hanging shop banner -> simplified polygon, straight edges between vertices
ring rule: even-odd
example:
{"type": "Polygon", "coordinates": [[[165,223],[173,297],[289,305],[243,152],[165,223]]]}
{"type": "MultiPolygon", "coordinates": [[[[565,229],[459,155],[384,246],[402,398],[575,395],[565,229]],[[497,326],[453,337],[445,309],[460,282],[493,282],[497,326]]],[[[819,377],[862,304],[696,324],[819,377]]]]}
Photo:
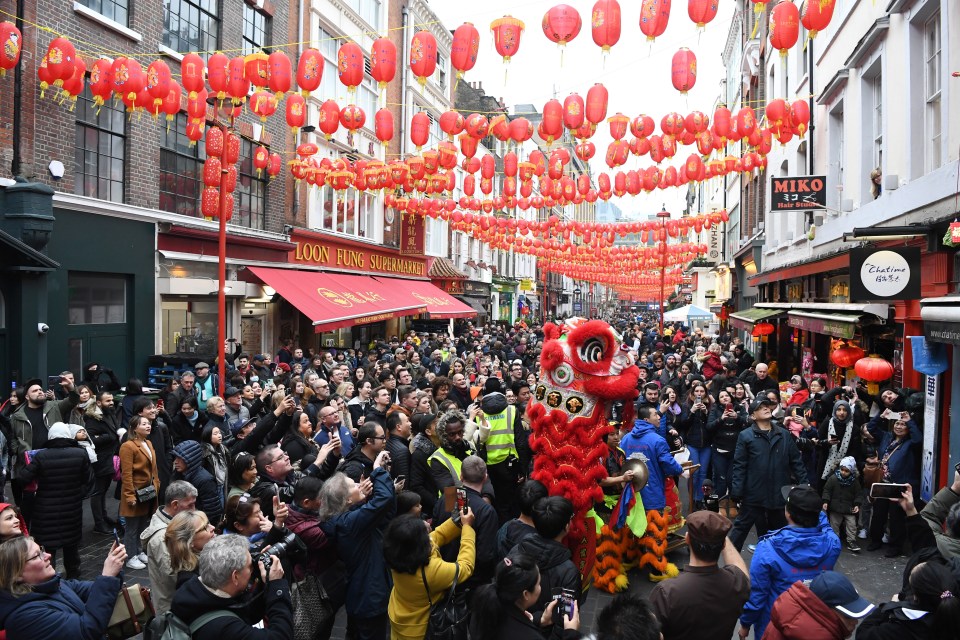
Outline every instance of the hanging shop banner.
{"type": "Polygon", "coordinates": [[[919,247],[889,249],[861,248],[850,251],[850,297],[853,302],[863,302],[877,300],[907,300],[920,298],[921,254],[919,247]]]}
{"type": "Polygon", "coordinates": [[[522,291],[533,291],[534,287],[533,280],[528,278],[520,279],[519,289],[522,291]]]}
{"type": "Polygon", "coordinates": [[[945,372],[949,368],[946,350],[942,343],[928,341],[925,336],[910,336],[912,357],[914,370],[925,375],[932,376],[945,372]]]}
{"type": "Polygon", "coordinates": [[[923,441],[922,458],[921,485],[920,495],[924,501],[929,501],[935,492],[934,485],[934,463],[936,451],[936,438],[938,411],[937,410],[939,390],[939,375],[927,375],[925,378],[924,399],[923,441]]]}
{"type": "Polygon", "coordinates": [[[801,176],[799,177],[771,177],[771,211],[790,211],[826,209],[826,176],[801,176]]]}
{"type": "Polygon", "coordinates": [[[425,218],[409,212],[404,212],[402,218],[400,252],[403,255],[423,255],[425,246],[425,218]]]}

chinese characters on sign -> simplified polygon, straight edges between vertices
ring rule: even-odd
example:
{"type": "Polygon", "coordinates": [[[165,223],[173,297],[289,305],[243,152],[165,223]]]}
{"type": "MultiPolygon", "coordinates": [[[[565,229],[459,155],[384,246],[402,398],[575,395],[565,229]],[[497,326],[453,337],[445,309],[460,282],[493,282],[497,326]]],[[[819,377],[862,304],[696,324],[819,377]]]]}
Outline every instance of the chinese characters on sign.
{"type": "Polygon", "coordinates": [[[404,211],[402,216],[400,254],[405,255],[423,255],[425,246],[425,218],[404,211]]]}
{"type": "Polygon", "coordinates": [[[851,298],[854,302],[874,300],[907,300],[920,298],[920,248],[913,247],[892,249],[853,249],[850,254],[851,298]]]}
{"type": "Polygon", "coordinates": [[[826,205],[826,176],[802,176],[800,177],[773,177],[771,187],[771,211],[790,211],[824,209],[826,205]]]}

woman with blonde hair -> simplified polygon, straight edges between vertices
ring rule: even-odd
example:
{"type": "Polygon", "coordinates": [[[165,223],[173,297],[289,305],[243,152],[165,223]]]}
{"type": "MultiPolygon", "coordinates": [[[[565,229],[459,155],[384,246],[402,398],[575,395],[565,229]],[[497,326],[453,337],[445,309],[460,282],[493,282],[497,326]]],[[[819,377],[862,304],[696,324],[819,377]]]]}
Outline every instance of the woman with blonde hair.
{"type": "Polygon", "coordinates": [[[178,587],[191,577],[198,574],[199,555],[206,543],[216,536],[214,525],[210,523],[206,515],[201,511],[185,511],[177,514],[167,526],[164,541],[169,555],[171,572],[176,576],[176,586],[178,587]]]}

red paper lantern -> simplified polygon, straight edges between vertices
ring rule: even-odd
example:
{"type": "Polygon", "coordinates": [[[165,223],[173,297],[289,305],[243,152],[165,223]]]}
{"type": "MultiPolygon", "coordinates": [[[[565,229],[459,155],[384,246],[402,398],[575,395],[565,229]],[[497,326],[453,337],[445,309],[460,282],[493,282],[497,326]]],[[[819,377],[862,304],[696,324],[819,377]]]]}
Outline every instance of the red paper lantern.
{"type": "Polygon", "coordinates": [[[153,99],[154,113],[158,110],[162,103],[164,98],[168,96],[170,92],[170,86],[172,79],[171,72],[167,64],[161,60],[156,60],[147,67],[146,82],[146,88],[148,92],[153,99]]]}
{"type": "Polygon", "coordinates": [[[460,152],[467,160],[475,157],[478,148],[479,140],[465,131],[459,137],[460,152]]]}
{"type": "Polygon", "coordinates": [[[818,32],[827,28],[833,16],[836,0],[817,0],[806,2],[803,6],[803,12],[800,19],[801,23],[808,32],[811,39],[815,38],[818,32]]]}
{"type": "Polygon", "coordinates": [[[205,120],[207,113],[207,105],[206,101],[208,94],[204,88],[204,90],[187,99],[187,111],[188,119],[193,120],[205,120]]]}
{"type": "MultiPolygon", "coordinates": [[[[99,109],[105,102],[109,100],[113,92],[111,73],[112,62],[106,59],[100,58],[93,63],[90,74],[90,87],[91,93],[94,97],[94,102],[99,109]]],[[[179,100],[176,108],[179,110],[179,100]]],[[[174,84],[179,90],[179,85],[174,84]]]]}
{"type": "Polygon", "coordinates": [[[868,390],[871,395],[875,395],[878,390],[878,384],[893,377],[895,370],[892,364],[875,354],[873,354],[868,357],[862,358],[855,363],[854,369],[858,377],[868,382],[868,390]]]}
{"type": "Polygon", "coordinates": [[[609,94],[604,85],[600,83],[596,83],[588,90],[584,115],[586,120],[595,125],[600,123],[606,118],[609,94]]]}
{"type": "Polygon", "coordinates": [[[47,60],[47,67],[49,72],[54,79],[54,86],[60,86],[72,77],[74,70],[74,65],[76,57],[76,51],[73,44],[66,38],[62,37],[56,37],[49,44],[46,56],[47,60]]]}
{"type": "Polygon", "coordinates": [[[225,140],[223,132],[219,127],[213,127],[207,132],[205,140],[205,152],[208,157],[221,157],[225,147],[225,140]]]}
{"type": "Polygon", "coordinates": [[[774,333],[776,329],[775,325],[771,323],[766,322],[762,322],[754,325],[752,335],[761,337],[770,335],[774,333]]]}
{"type": "Polygon", "coordinates": [[[688,0],[688,15],[698,28],[704,28],[706,24],[712,21],[716,16],[718,9],[718,0],[688,0]]]}
{"type": "Polygon", "coordinates": [[[282,169],[282,160],[281,156],[277,153],[271,153],[269,159],[269,164],[267,168],[268,175],[272,178],[278,175],[282,169]]]}
{"type": "Polygon", "coordinates": [[[610,135],[616,140],[621,140],[626,134],[630,121],[628,117],[619,112],[607,119],[610,135]]]}
{"type": "Polygon", "coordinates": [[[266,91],[255,91],[251,97],[249,106],[251,111],[258,116],[262,122],[266,122],[267,118],[275,113],[277,106],[276,98],[273,93],[266,91]]]}
{"type": "Polygon", "coordinates": [[[371,45],[371,68],[370,75],[377,82],[381,91],[386,88],[387,84],[393,80],[396,74],[397,58],[397,49],[393,42],[387,38],[377,38],[371,45]]]}
{"type": "Polygon", "coordinates": [[[641,7],[640,24],[640,29],[647,37],[648,42],[653,40],[664,33],[668,23],[671,3],[671,0],[644,0],[641,7]]]}
{"type": "Polygon", "coordinates": [[[320,86],[324,69],[324,58],[317,49],[308,48],[302,53],[298,62],[297,75],[297,84],[301,91],[304,97],[306,97],[320,86]]]}
{"type": "Polygon", "coordinates": [[[0,77],[3,77],[8,69],[13,69],[19,62],[23,41],[21,32],[14,23],[5,21],[0,23],[0,77]]]}
{"type": "MultiPolygon", "coordinates": [[[[465,130],[467,134],[477,140],[486,137],[489,131],[489,122],[486,117],[480,114],[475,113],[467,116],[465,123],[465,130]]],[[[464,155],[467,155],[464,151],[464,155]]]]}
{"type": "Polygon", "coordinates": [[[854,367],[857,361],[865,357],[865,351],[856,345],[843,344],[839,347],[830,353],[830,360],[837,366],[844,369],[849,369],[854,367]]]}
{"type": "Polygon", "coordinates": [[[543,136],[546,140],[548,144],[552,144],[554,140],[562,136],[563,132],[563,107],[559,101],[555,99],[551,99],[543,106],[542,130],[543,136]]]}
{"type": "MultiPolygon", "coordinates": [[[[70,110],[73,110],[77,99],[84,89],[86,76],[86,65],[81,56],[75,56],[74,71],[72,77],[63,83],[63,92],[69,96],[72,102],[70,110]]],[[[159,108],[158,106],[150,112],[155,116],[159,108]]]]}
{"type": "Polygon", "coordinates": [[[285,94],[290,91],[292,84],[292,64],[288,56],[282,51],[275,51],[268,56],[268,88],[275,93],[278,101],[282,99],[285,94]]]}
{"type": "Polygon", "coordinates": [[[258,173],[258,178],[262,173],[262,171],[268,167],[270,159],[270,154],[267,148],[259,145],[257,145],[254,152],[253,163],[258,173]]]}
{"type": "Polygon", "coordinates": [[[564,4],[559,4],[549,9],[544,15],[542,21],[542,28],[545,35],[549,40],[563,47],[578,35],[582,26],[582,20],[580,14],[574,7],[564,4]]]}
{"type": "Polygon", "coordinates": [[[205,124],[203,121],[191,120],[186,124],[185,135],[190,141],[190,146],[192,146],[204,137],[205,124]]]}
{"type": "Polygon", "coordinates": [[[472,23],[466,22],[454,31],[450,55],[451,66],[456,70],[458,79],[462,77],[464,73],[472,69],[476,64],[479,48],[479,33],[472,23]]]}
{"type": "Polygon", "coordinates": [[[330,99],[322,103],[319,112],[317,127],[324,135],[329,141],[339,128],[339,117],[340,109],[338,104],[334,100],[330,99]]]}
{"type": "Polygon", "coordinates": [[[695,85],[697,73],[697,60],[695,54],[687,48],[683,47],[675,53],[672,60],[671,77],[674,88],[682,94],[686,94],[695,85]]]}
{"type": "Polygon", "coordinates": [[[425,86],[427,78],[433,75],[437,65],[437,45],[435,36],[429,31],[423,30],[414,34],[412,39],[409,59],[410,67],[421,86],[425,86]]]}
{"type": "Polygon", "coordinates": [[[572,93],[564,100],[563,107],[563,123],[566,128],[572,130],[577,129],[583,125],[585,118],[585,106],[583,98],[576,93],[572,93]]]}
{"type": "Polygon", "coordinates": [[[245,101],[250,89],[251,84],[249,80],[246,76],[245,67],[245,59],[239,56],[230,60],[228,67],[228,81],[227,90],[234,105],[241,105],[245,101]]]}
{"type": "Polygon", "coordinates": [[[269,57],[261,51],[257,51],[244,57],[244,63],[245,75],[248,81],[254,86],[261,88],[267,87],[269,76],[269,57]]]}
{"type": "Polygon", "coordinates": [[[160,108],[166,117],[168,127],[180,111],[181,105],[182,91],[180,85],[175,82],[171,82],[170,89],[167,95],[162,102],[160,108]]]}
{"type": "Polygon", "coordinates": [[[221,179],[222,169],[222,164],[219,158],[215,157],[208,157],[204,163],[203,172],[203,181],[206,187],[219,187],[221,179]]]}
{"type": "Polygon", "coordinates": [[[239,136],[232,133],[228,133],[225,140],[223,160],[230,165],[235,165],[239,160],[241,148],[241,140],[239,136]]]}
{"type": "Polygon", "coordinates": [[[188,93],[188,97],[194,96],[200,91],[205,89],[205,64],[202,58],[197,53],[186,53],[180,64],[182,86],[188,93]]]}
{"type": "Polygon", "coordinates": [[[790,107],[790,118],[793,128],[800,137],[804,137],[809,125],[810,115],[809,105],[806,100],[800,99],[792,103],[790,107]]]}
{"type": "Polygon", "coordinates": [[[113,89],[122,99],[128,110],[132,110],[138,106],[144,106],[137,103],[137,96],[143,90],[146,80],[141,67],[137,61],[129,58],[116,58],[112,67],[113,89]]]}
{"type": "Polygon", "coordinates": [[[365,69],[365,62],[364,55],[360,46],[352,42],[346,42],[338,49],[338,75],[341,82],[348,88],[348,92],[353,93],[363,80],[365,69]]]}
{"type": "Polygon", "coordinates": [[[301,127],[305,126],[307,114],[306,100],[302,94],[293,94],[288,97],[286,101],[285,114],[287,124],[295,135],[301,127]]]}
{"type": "Polygon", "coordinates": [[[770,42],[772,46],[780,51],[781,57],[786,57],[788,50],[797,43],[799,35],[799,10],[793,2],[786,0],[776,5],[771,13],[769,22],[770,42]]]}
{"type": "Polygon", "coordinates": [[[351,104],[341,109],[339,117],[340,123],[343,127],[352,132],[362,128],[365,123],[366,116],[363,110],[355,105],[351,104]]]}
{"type": "Polygon", "coordinates": [[[459,112],[453,111],[446,111],[440,116],[439,123],[440,129],[449,136],[451,140],[458,135],[464,130],[465,123],[465,119],[459,112]]]}
{"type": "Polygon", "coordinates": [[[501,55],[504,63],[509,63],[513,55],[517,53],[520,43],[520,39],[525,27],[522,21],[507,15],[492,22],[490,26],[494,39],[494,46],[499,55],[501,55]]]}
{"type": "Polygon", "coordinates": [[[509,134],[511,139],[518,144],[525,142],[531,138],[533,133],[533,126],[528,119],[522,117],[511,120],[509,124],[509,134]]]}
{"type": "Polygon", "coordinates": [[[500,114],[489,120],[489,132],[500,141],[505,142],[510,138],[509,122],[506,115],[500,114]]]}
{"type": "Polygon", "coordinates": [[[429,117],[425,112],[420,112],[412,116],[410,128],[410,138],[414,145],[419,149],[428,144],[429,140],[431,124],[429,117]]]}
{"type": "Polygon", "coordinates": [[[619,41],[621,34],[621,9],[618,0],[599,0],[593,5],[592,16],[592,36],[596,45],[601,47],[605,54],[619,41]]]}
{"type": "Polygon", "coordinates": [[[211,91],[215,93],[217,100],[221,101],[226,99],[229,86],[229,69],[230,59],[224,54],[218,52],[210,56],[207,62],[207,80],[210,86],[211,91]]]}

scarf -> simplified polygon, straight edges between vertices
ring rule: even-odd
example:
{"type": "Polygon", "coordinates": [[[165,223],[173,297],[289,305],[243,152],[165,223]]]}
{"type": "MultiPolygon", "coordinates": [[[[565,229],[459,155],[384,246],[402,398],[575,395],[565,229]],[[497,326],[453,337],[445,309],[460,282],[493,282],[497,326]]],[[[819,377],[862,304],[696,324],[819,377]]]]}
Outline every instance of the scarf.
{"type": "Polygon", "coordinates": [[[846,477],[843,476],[839,468],[834,472],[834,474],[841,486],[851,486],[855,479],[854,473],[846,477]]]}
{"type": "MultiPolygon", "coordinates": [[[[839,445],[831,445],[822,477],[825,481],[831,473],[837,470],[841,459],[845,457],[847,453],[854,428],[852,415],[849,410],[849,404],[847,407],[849,416],[847,421],[844,435],[839,445]]],[[[835,417],[831,417],[828,426],[828,440],[836,437],[835,417]]]]}

